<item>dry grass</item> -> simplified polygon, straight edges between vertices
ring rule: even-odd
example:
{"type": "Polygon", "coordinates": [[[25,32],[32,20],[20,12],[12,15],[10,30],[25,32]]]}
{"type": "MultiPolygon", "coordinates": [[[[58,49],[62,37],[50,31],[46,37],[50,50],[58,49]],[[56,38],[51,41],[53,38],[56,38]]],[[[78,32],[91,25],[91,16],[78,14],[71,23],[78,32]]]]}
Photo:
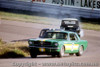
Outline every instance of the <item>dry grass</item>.
{"type": "Polygon", "coordinates": [[[20,21],[27,22],[36,23],[49,24],[49,23],[51,20],[54,21],[56,20],[52,18],[41,17],[37,16],[26,15],[24,14],[18,14],[6,12],[0,11],[1,20],[4,19],[2,20],[7,20],[20,21]]]}
{"type": "Polygon", "coordinates": [[[0,46],[0,58],[12,58],[25,57],[29,55],[29,51],[28,44],[27,42],[17,42],[13,43],[2,43],[0,46]]]}
{"type": "Polygon", "coordinates": [[[83,29],[91,30],[100,31],[100,25],[98,24],[86,23],[87,22],[83,23],[82,24],[83,28],[82,26],[83,29]]]}

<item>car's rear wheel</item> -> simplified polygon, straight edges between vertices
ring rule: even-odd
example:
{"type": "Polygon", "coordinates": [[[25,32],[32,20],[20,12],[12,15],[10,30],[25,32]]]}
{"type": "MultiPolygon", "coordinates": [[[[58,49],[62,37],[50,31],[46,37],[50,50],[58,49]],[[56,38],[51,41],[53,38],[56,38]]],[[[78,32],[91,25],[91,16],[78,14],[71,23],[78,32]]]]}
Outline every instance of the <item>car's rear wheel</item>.
{"type": "Polygon", "coordinates": [[[83,46],[80,46],[79,51],[80,52],[76,53],[76,56],[81,56],[82,55],[84,51],[83,46]]]}
{"type": "Polygon", "coordinates": [[[63,57],[64,56],[64,52],[65,52],[64,46],[63,45],[60,51],[57,56],[59,57],[63,57]]]}
{"type": "Polygon", "coordinates": [[[75,54],[73,53],[69,53],[70,56],[73,56],[75,54]]]}

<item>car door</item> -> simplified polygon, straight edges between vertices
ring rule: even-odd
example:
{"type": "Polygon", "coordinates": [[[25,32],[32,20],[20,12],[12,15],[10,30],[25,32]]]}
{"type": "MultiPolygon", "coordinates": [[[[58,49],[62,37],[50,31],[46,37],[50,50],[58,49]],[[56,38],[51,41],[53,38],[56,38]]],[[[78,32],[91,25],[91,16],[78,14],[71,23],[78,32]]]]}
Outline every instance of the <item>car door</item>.
{"type": "Polygon", "coordinates": [[[65,45],[65,52],[69,53],[73,53],[78,51],[79,43],[78,45],[78,40],[77,36],[73,33],[70,33],[69,35],[69,39],[67,43],[63,44],[65,45]]]}

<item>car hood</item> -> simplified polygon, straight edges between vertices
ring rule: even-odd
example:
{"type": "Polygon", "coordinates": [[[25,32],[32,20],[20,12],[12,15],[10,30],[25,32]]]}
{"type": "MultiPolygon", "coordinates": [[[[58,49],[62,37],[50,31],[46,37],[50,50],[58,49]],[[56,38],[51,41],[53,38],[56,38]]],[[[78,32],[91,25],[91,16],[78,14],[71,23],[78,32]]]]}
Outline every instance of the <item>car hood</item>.
{"type": "Polygon", "coordinates": [[[65,41],[67,40],[63,39],[57,39],[45,38],[39,38],[35,39],[30,39],[30,41],[42,41],[53,42],[65,41]]]}

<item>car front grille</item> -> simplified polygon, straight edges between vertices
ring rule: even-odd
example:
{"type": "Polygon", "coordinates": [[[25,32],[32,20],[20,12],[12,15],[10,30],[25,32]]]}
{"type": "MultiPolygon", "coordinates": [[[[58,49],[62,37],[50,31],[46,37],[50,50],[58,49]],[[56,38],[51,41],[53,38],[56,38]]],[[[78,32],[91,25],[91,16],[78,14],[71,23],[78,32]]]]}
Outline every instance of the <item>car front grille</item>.
{"type": "Polygon", "coordinates": [[[51,47],[51,42],[47,42],[41,41],[35,41],[33,42],[34,46],[45,47],[51,47]]]}

